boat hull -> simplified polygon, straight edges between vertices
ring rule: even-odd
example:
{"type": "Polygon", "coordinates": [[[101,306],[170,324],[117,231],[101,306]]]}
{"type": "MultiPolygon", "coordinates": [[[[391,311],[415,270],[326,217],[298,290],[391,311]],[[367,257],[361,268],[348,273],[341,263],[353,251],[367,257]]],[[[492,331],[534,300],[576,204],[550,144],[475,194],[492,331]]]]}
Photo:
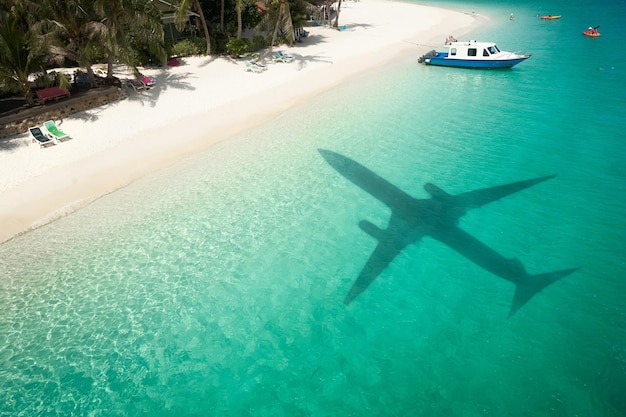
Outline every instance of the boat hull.
{"type": "Polygon", "coordinates": [[[548,15],[549,16],[541,16],[541,19],[546,20],[551,20],[560,19],[561,17],[561,15],[552,16],[548,15]]]}
{"type": "Polygon", "coordinates": [[[590,37],[600,37],[601,35],[600,33],[596,32],[584,31],[583,34],[590,37]]]}
{"type": "Polygon", "coordinates": [[[448,58],[447,53],[438,53],[437,55],[430,57],[424,57],[424,64],[429,65],[454,67],[484,69],[491,69],[510,68],[526,60],[529,56],[523,56],[518,58],[486,60],[482,59],[479,60],[459,59],[448,58]]]}

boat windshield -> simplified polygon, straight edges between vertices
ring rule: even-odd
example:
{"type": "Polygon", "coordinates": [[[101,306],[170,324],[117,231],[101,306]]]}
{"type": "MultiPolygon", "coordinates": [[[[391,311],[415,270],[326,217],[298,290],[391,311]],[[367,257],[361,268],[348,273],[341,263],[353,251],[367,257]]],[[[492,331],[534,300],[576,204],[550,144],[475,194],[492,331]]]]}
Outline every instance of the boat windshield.
{"type": "Polygon", "coordinates": [[[494,43],[494,45],[489,47],[488,49],[491,54],[495,54],[501,51],[499,49],[494,43]]]}

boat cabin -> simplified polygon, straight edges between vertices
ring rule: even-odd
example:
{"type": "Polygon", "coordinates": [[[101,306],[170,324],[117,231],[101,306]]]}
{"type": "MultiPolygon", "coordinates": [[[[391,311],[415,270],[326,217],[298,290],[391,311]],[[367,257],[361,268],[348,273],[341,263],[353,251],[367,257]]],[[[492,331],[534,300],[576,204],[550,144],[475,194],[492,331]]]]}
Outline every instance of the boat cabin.
{"type": "Polygon", "coordinates": [[[451,59],[470,59],[474,60],[479,59],[493,59],[493,56],[502,52],[495,43],[487,42],[482,42],[470,41],[468,42],[453,42],[448,45],[448,57],[451,59]]]}

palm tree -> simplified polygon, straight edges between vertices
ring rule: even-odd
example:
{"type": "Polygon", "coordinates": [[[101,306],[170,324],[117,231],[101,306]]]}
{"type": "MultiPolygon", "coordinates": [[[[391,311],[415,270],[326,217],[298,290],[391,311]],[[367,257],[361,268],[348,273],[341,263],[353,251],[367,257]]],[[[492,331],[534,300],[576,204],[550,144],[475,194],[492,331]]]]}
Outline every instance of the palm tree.
{"type": "Polygon", "coordinates": [[[142,0],[105,0],[94,3],[98,14],[105,16],[102,21],[107,28],[104,46],[107,52],[107,78],[112,80],[113,63],[118,60],[133,68],[137,67],[137,47],[146,47],[151,56],[156,57],[160,64],[166,61],[166,52],[164,46],[164,33],[159,11],[150,1],[142,0]]]}
{"type": "Polygon", "coordinates": [[[126,0],[132,3],[133,7],[127,9],[127,13],[125,17],[125,24],[127,31],[127,37],[131,37],[135,46],[140,46],[148,51],[151,55],[164,64],[167,58],[167,53],[165,49],[165,41],[164,28],[161,19],[161,13],[151,1],[141,0],[126,0]]]}
{"type": "Polygon", "coordinates": [[[211,52],[210,37],[208,27],[205,19],[204,14],[200,5],[199,0],[179,0],[178,7],[176,14],[176,23],[178,30],[182,30],[184,26],[186,20],[188,16],[188,12],[192,9],[197,12],[200,18],[203,28],[205,36],[206,42],[206,52],[209,56],[211,52]]]}
{"type": "Polygon", "coordinates": [[[279,8],[275,26],[272,37],[268,54],[271,54],[277,35],[279,30],[282,30],[286,34],[287,40],[291,43],[295,42],[294,35],[294,30],[288,0],[280,0],[279,8]]]}
{"type": "Polygon", "coordinates": [[[30,74],[42,70],[43,66],[43,53],[36,45],[32,33],[27,30],[25,31],[18,26],[18,17],[13,13],[5,13],[0,16],[0,81],[3,81],[17,84],[24,95],[26,103],[30,106],[34,106],[34,99],[31,93],[31,87],[28,78],[30,74]]]}
{"type": "Polygon", "coordinates": [[[107,80],[113,80],[113,64],[116,58],[122,55],[126,59],[128,48],[124,28],[125,5],[123,1],[112,0],[110,1],[104,1],[94,2],[94,5],[99,15],[106,16],[103,22],[107,29],[105,39],[103,47],[107,50],[107,80]]]}
{"type": "Polygon", "coordinates": [[[107,36],[108,29],[102,21],[102,16],[98,15],[95,7],[96,1],[82,0],[66,0],[62,1],[54,0],[43,0],[40,5],[40,15],[48,17],[35,24],[35,28],[42,36],[43,41],[48,45],[50,54],[69,59],[85,67],[93,86],[96,86],[92,66],[93,53],[101,47],[101,42],[107,36]]]}

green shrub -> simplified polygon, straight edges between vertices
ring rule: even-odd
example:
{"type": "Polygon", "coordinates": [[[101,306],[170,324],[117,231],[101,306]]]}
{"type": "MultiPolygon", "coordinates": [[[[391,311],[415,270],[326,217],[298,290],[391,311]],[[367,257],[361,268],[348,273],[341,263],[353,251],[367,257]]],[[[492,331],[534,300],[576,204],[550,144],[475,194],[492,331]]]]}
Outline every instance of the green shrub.
{"type": "Polygon", "coordinates": [[[67,74],[58,72],[55,75],[56,80],[56,84],[62,88],[69,90],[70,88],[70,78],[67,74]]]}
{"type": "Polygon", "coordinates": [[[191,38],[185,39],[174,44],[171,48],[170,55],[175,56],[182,57],[196,55],[206,52],[206,48],[204,39],[195,37],[191,38]]]}
{"type": "Polygon", "coordinates": [[[6,79],[0,82],[0,98],[4,96],[11,96],[20,94],[22,91],[18,82],[17,82],[12,79],[6,79]]]}
{"type": "Polygon", "coordinates": [[[283,44],[289,44],[290,42],[287,38],[287,36],[283,34],[281,36],[280,34],[276,36],[274,47],[275,46],[279,46],[283,44]]]}
{"type": "Polygon", "coordinates": [[[238,57],[244,54],[248,49],[248,42],[244,39],[230,38],[226,45],[226,51],[230,56],[234,57],[238,57]]]}
{"type": "Polygon", "coordinates": [[[269,42],[264,36],[258,35],[252,39],[251,51],[257,51],[263,49],[269,45],[269,42]]]}
{"type": "Polygon", "coordinates": [[[212,54],[217,55],[222,54],[227,52],[227,43],[230,38],[226,34],[216,31],[211,37],[211,48],[212,54]]]}

